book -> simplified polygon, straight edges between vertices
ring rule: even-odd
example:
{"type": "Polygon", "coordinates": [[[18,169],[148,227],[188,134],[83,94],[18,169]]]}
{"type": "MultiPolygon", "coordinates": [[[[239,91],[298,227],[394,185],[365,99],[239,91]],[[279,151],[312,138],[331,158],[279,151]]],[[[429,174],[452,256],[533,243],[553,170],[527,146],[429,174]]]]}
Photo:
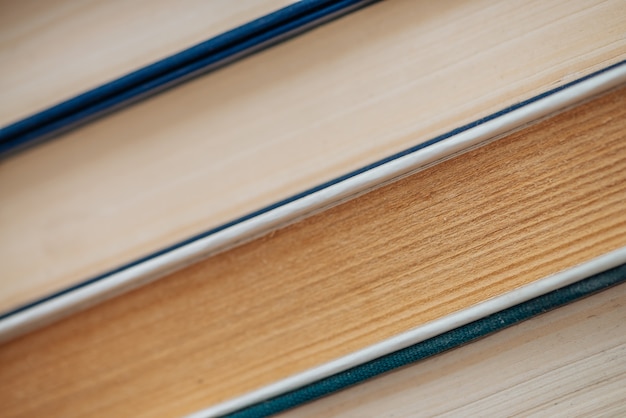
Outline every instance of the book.
{"type": "Polygon", "coordinates": [[[285,413],[281,417],[314,417],[383,416],[388,415],[405,416],[619,416],[625,413],[624,368],[623,354],[626,347],[624,317],[626,310],[626,286],[622,285],[610,291],[598,294],[515,326],[500,333],[390,374],[285,413]]]}

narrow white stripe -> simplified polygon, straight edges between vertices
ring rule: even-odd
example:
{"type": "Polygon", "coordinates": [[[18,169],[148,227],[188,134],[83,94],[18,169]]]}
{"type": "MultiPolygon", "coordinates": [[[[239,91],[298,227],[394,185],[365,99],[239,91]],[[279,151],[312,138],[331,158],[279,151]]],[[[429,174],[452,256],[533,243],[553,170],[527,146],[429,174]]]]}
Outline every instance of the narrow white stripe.
{"type": "Polygon", "coordinates": [[[269,385],[244,395],[187,416],[187,418],[201,418],[218,416],[233,412],[254,404],[293,390],[356,366],[415,344],[529,300],[620,265],[626,263],[626,246],[618,250],[603,255],[590,261],[519,288],[515,290],[460,311],[443,317],[343,357],[269,385]]]}
{"type": "Polygon", "coordinates": [[[476,146],[517,128],[626,82],[626,64],[617,67],[452,137],[367,171],[268,212],[149,260],[103,279],[17,313],[0,321],[0,342],[10,339],[119,294],[152,281],[201,259],[263,234],[327,207],[357,195],[380,185],[458,153],[476,146]]]}

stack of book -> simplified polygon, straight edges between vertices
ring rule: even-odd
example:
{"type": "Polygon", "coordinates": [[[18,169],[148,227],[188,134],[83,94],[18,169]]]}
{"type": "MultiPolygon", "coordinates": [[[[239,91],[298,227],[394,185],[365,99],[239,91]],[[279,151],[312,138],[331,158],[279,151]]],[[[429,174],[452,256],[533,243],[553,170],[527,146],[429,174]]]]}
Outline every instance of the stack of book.
{"type": "Polygon", "coordinates": [[[57,0],[39,6],[28,2],[4,5],[0,14],[0,328],[0,402],[4,416],[263,416],[283,412],[288,416],[575,415],[624,415],[626,280],[626,13],[622,1],[357,1],[108,1],[57,0]]]}

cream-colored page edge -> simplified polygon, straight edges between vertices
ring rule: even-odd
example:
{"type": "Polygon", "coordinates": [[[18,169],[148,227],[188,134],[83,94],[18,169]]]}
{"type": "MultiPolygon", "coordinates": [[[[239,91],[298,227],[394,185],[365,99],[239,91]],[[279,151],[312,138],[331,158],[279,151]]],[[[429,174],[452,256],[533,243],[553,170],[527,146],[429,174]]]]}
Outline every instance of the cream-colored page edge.
{"type": "Polygon", "coordinates": [[[0,126],[4,126],[163,58],[294,2],[289,0],[212,0],[208,1],[192,0],[173,1],[169,0],[49,0],[45,1],[27,0],[14,1],[2,0],[0,4],[0,89],[2,96],[0,103],[0,126]]]}

